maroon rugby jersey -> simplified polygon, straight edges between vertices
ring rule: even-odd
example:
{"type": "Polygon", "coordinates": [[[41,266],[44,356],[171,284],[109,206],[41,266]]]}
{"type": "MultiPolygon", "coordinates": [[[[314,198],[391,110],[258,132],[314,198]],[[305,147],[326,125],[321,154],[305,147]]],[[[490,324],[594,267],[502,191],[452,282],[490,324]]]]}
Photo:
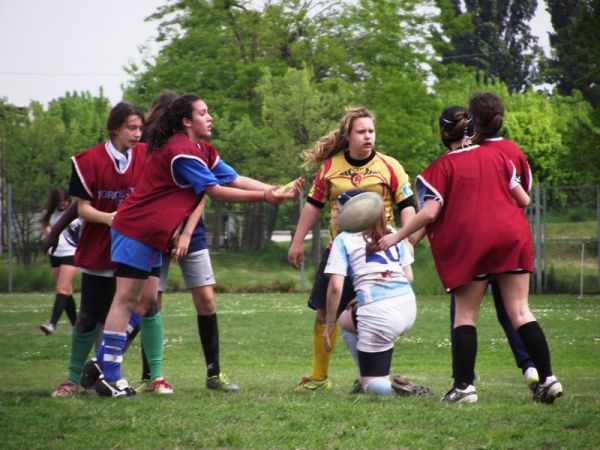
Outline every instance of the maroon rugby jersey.
{"type": "MultiPolygon", "coordinates": [[[[131,156],[125,169],[120,171],[112,155],[107,148],[104,142],[81,152],[72,157],[73,166],[85,190],[91,199],[91,205],[97,210],[110,213],[117,210],[125,198],[133,192],[137,181],[140,177],[144,167],[146,151],[146,144],[139,143],[132,149],[131,156]]],[[[113,269],[117,266],[111,262],[110,255],[111,243],[109,227],[103,224],[85,221],[75,256],[76,266],[92,270],[102,270],[113,269]]]]}
{"type": "Polygon", "coordinates": [[[466,284],[478,274],[501,273],[518,269],[533,271],[533,247],[529,227],[524,213],[516,204],[509,190],[509,184],[515,170],[512,163],[503,153],[491,148],[472,146],[446,153],[429,165],[417,179],[418,190],[423,184],[441,200],[442,208],[436,220],[425,228],[427,232],[437,270],[443,285],[449,291],[466,284]]]}
{"type": "Polygon", "coordinates": [[[173,162],[179,158],[191,158],[200,162],[203,166],[207,166],[206,160],[207,156],[202,154],[198,146],[182,133],[176,133],[167,140],[160,149],[148,156],[145,170],[133,194],[127,197],[115,218],[113,222],[113,228],[121,234],[151,246],[162,252],[167,252],[168,242],[174,231],[184,219],[191,214],[201,198],[190,185],[180,186],[173,177],[173,162]]]}
{"type": "Polygon", "coordinates": [[[479,144],[483,147],[495,147],[501,151],[512,161],[516,168],[517,174],[520,178],[520,183],[527,192],[531,191],[532,183],[532,177],[531,170],[526,157],[517,144],[510,140],[500,137],[495,138],[488,138],[479,144]]]}

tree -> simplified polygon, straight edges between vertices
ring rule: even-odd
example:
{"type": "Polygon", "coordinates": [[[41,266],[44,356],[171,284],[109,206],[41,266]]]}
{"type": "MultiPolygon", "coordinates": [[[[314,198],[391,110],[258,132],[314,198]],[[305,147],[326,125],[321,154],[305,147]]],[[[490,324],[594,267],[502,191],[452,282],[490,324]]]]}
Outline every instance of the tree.
{"type": "Polygon", "coordinates": [[[540,58],[541,51],[530,31],[529,23],[535,12],[537,0],[523,0],[519,1],[501,0],[437,0],[436,3],[441,10],[442,30],[438,39],[443,43],[436,47],[441,50],[445,62],[449,63],[456,62],[475,67],[481,71],[487,79],[498,78],[506,84],[511,92],[515,91],[520,92],[532,85],[536,78],[536,60],[540,58]],[[451,48],[444,44],[444,37],[450,40],[451,48]]]}
{"type": "Polygon", "coordinates": [[[49,190],[57,186],[67,186],[69,181],[70,167],[70,157],[75,153],[97,142],[102,136],[107,113],[110,105],[105,97],[92,97],[89,93],[69,94],[52,101],[46,110],[38,102],[32,102],[28,108],[18,109],[4,105],[0,110],[8,113],[3,117],[1,130],[3,141],[3,165],[5,181],[12,185],[14,240],[16,254],[19,262],[26,265],[33,263],[37,252],[37,239],[39,235],[37,217],[46,200],[49,190]]]}
{"type": "Polygon", "coordinates": [[[548,9],[551,15],[554,32],[550,34],[550,43],[553,49],[552,56],[548,61],[547,74],[548,81],[556,84],[558,92],[563,95],[571,95],[574,89],[581,91],[583,95],[597,110],[600,106],[600,0],[547,0],[548,9]]]}

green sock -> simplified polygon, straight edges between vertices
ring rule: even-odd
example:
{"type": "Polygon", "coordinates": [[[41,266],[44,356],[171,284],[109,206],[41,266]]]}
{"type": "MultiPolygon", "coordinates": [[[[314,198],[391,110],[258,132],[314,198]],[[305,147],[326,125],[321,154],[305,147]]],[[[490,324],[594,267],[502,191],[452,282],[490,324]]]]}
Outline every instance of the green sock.
{"type": "Polygon", "coordinates": [[[96,332],[95,330],[85,333],[79,333],[73,330],[71,338],[72,344],[70,358],[68,369],[68,379],[74,383],[79,384],[82,368],[86,361],[95,342],[96,332]]]}
{"type": "Polygon", "coordinates": [[[147,359],[150,370],[151,381],[163,376],[162,370],[163,368],[163,326],[162,320],[160,312],[159,312],[149,317],[143,317],[140,324],[141,336],[141,340],[147,359]]]}

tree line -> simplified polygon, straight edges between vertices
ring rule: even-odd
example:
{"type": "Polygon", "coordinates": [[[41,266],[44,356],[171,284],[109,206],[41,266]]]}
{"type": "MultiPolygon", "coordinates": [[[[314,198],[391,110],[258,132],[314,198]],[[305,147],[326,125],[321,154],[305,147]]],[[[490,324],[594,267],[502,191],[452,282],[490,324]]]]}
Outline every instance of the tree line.
{"type": "MultiPolygon", "coordinates": [[[[441,110],[450,104],[465,105],[471,93],[487,89],[500,95],[507,107],[503,135],[518,142],[529,158],[537,184],[595,184],[600,182],[600,41],[600,0],[548,0],[545,5],[552,18],[551,55],[545,56],[528,26],[538,3],[534,0],[511,2],[507,0],[356,0],[351,2],[307,0],[268,0],[257,6],[257,1],[231,0],[180,0],[167,3],[146,19],[157,25],[156,41],[162,45],[158,54],[126,69],[133,79],[124,89],[124,98],[146,109],[163,89],[200,95],[208,104],[214,119],[214,142],[225,160],[243,174],[281,184],[298,175],[305,175],[309,184],[314,174],[301,169],[301,152],[337,124],[347,105],[364,105],[376,113],[377,149],[398,159],[412,178],[443,151],[438,135],[437,119],[441,110]]],[[[103,127],[110,105],[104,97],[71,92],[51,102],[46,109],[36,102],[22,109],[0,100],[3,181],[13,185],[17,252],[22,263],[31,262],[33,214],[39,211],[51,186],[68,184],[69,156],[105,138],[103,127]]],[[[237,207],[246,219],[241,244],[244,250],[261,249],[276,224],[293,227],[298,207],[289,205],[283,215],[256,203],[237,207]]],[[[216,219],[213,229],[220,230],[222,205],[213,205],[216,219]]]]}

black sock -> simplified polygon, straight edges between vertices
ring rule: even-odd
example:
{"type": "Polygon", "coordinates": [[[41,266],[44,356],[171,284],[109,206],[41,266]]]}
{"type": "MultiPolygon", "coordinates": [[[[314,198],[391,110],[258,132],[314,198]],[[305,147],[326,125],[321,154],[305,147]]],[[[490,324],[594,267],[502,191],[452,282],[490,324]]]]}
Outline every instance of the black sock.
{"type": "Polygon", "coordinates": [[[52,312],[51,315],[50,322],[55,328],[65,308],[68,296],[61,294],[56,294],[52,312]]]}
{"type": "Polygon", "coordinates": [[[143,345],[141,345],[141,350],[142,366],[142,374],[141,379],[144,380],[148,380],[151,378],[150,374],[150,370],[146,355],[144,349],[143,345]]]}
{"type": "Polygon", "coordinates": [[[72,326],[74,326],[76,322],[77,316],[75,300],[71,294],[67,299],[65,307],[65,311],[72,326]]]}
{"type": "Polygon", "coordinates": [[[463,388],[467,385],[473,384],[475,375],[474,372],[477,350],[477,332],[476,327],[469,325],[462,325],[452,329],[452,353],[454,376],[454,385],[463,388]]]}
{"type": "Polygon", "coordinates": [[[523,325],[516,330],[520,338],[526,348],[538,371],[540,383],[544,383],[547,377],[553,374],[552,373],[549,348],[543,331],[537,321],[532,321],[523,325]]]}
{"type": "Polygon", "coordinates": [[[197,316],[198,330],[201,343],[204,353],[207,369],[207,376],[210,377],[220,374],[219,358],[219,338],[217,318],[216,313],[208,316],[197,316]]]}

